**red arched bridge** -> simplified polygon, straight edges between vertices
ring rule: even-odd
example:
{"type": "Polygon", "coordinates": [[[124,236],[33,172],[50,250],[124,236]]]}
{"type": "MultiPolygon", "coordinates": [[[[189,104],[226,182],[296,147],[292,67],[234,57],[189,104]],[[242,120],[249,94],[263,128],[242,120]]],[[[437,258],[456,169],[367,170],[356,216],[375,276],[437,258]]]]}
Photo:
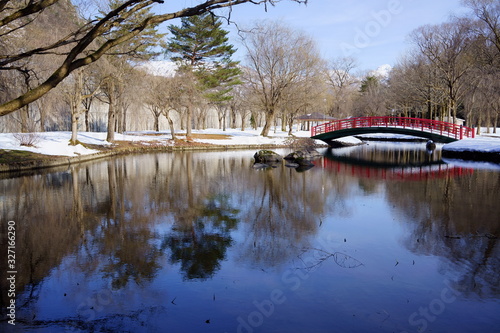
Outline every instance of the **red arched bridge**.
{"type": "Polygon", "coordinates": [[[311,129],[311,138],[321,140],[327,143],[334,139],[348,136],[372,133],[392,133],[416,136],[430,139],[436,142],[448,143],[466,138],[475,138],[475,132],[473,128],[467,127],[446,122],[427,119],[404,117],[396,117],[386,116],[384,117],[359,117],[336,120],[318,125],[311,129]]]}

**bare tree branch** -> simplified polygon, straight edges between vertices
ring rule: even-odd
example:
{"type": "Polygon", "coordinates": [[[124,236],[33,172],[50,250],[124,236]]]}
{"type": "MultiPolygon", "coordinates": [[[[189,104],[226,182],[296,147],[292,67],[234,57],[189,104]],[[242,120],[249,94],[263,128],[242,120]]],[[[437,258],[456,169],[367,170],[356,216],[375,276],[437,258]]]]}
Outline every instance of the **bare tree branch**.
{"type": "MultiPolygon", "coordinates": [[[[7,16],[0,20],[0,28],[18,19],[37,13],[54,4],[60,0],[42,0],[37,2],[30,1],[26,7],[22,8],[7,16]]],[[[5,1],[0,4],[0,8],[4,7],[9,1],[5,1]]]]}

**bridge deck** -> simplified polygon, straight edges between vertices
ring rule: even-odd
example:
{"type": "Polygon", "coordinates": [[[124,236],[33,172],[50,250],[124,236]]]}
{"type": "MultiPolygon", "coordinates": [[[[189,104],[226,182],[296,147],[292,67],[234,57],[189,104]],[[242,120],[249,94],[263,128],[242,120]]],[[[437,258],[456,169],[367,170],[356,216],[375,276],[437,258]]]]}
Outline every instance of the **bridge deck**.
{"type": "Polygon", "coordinates": [[[475,132],[473,128],[467,127],[446,122],[418,118],[400,117],[357,117],[352,118],[337,120],[315,126],[311,130],[311,138],[318,139],[327,142],[333,139],[348,136],[359,134],[374,133],[396,133],[417,136],[432,139],[433,141],[446,143],[456,141],[465,138],[474,138],[475,132]]]}

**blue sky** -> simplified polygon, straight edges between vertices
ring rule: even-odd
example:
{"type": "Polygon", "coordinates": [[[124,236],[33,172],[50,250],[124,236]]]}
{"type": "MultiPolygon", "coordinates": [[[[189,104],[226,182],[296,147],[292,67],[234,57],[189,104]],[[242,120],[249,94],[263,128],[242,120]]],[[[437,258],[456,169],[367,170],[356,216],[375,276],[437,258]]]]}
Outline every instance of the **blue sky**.
{"type": "MultiPolygon", "coordinates": [[[[459,0],[310,0],[307,6],[284,0],[274,7],[269,7],[266,13],[264,7],[250,4],[246,4],[235,6],[231,15],[231,19],[240,25],[248,27],[256,21],[265,19],[282,21],[290,27],[304,31],[312,37],[317,43],[322,56],[327,60],[344,56],[354,56],[358,61],[358,70],[373,70],[384,64],[394,65],[398,60],[410,47],[408,36],[414,29],[426,24],[438,24],[446,21],[453,14],[458,15],[467,12],[467,8],[462,7],[459,0]]],[[[224,29],[231,31],[231,42],[239,49],[237,56],[242,57],[244,52],[237,39],[234,26],[225,26],[224,29]]]]}

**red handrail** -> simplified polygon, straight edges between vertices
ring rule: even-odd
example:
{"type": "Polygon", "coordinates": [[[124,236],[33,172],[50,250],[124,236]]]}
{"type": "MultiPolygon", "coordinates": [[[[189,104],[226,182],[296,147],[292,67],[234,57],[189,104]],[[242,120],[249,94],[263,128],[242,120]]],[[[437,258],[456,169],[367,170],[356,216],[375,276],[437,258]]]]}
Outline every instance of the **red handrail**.
{"type": "Polygon", "coordinates": [[[460,140],[464,138],[475,138],[475,132],[474,128],[464,126],[441,121],[418,118],[403,117],[381,116],[379,117],[358,117],[336,120],[318,125],[311,128],[311,136],[317,135],[344,129],[364,127],[395,127],[410,128],[416,130],[426,131],[432,133],[436,133],[460,140]]]}

